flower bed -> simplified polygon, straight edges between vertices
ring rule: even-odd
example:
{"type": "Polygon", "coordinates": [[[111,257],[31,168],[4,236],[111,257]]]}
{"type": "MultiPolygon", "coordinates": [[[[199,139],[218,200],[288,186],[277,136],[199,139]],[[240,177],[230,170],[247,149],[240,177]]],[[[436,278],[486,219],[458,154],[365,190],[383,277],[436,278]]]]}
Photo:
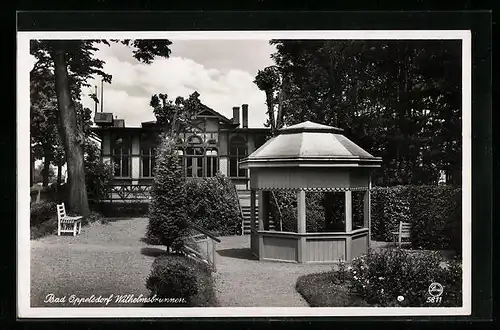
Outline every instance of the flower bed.
{"type": "Polygon", "coordinates": [[[445,262],[435,253],[414,253],[399,249],[388,249],[382,252],[376,253],[371,251],[367,254],[353,260],[352,264],[348,266],[344,263],[340,263],[338,269],[325,273],[306,275],[298,279],[296,288],[311,306],[320,307],[361,306],[388,307],[458,307],[462,305],[462,274],[461,261],[455,260],[445,262]],[[444,288],[440,295],[430,295],[429,290],[432,283],[438,283],[444,288]]]}

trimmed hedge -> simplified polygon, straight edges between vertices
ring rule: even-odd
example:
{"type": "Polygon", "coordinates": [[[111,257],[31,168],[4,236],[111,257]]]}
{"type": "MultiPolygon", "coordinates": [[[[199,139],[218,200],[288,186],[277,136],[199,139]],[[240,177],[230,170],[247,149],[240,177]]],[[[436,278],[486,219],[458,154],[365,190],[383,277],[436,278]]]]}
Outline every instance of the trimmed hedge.
{"type": "MultiPolygon", "coordinates": [[[[213,281],[210,269],[206,265],[182,255],[163,255],[155,259],[153,263],[151,272],[146,281],[146,286],[150,292],[150,297],[165,298],[180,298],[184,302],[172,304],[172,303],[163,304],[166,307],[172,307],[176,306],[183,307],[213,307],[217,306],[213,281]]],[[[152,305],[162,306],[157,303],[152,305]]]]}
{"type": "Polygon", "coordinates": [[[412,249],[430,249],[453,250],[457,253],[461,254],[461,188],[452,186],[395,186],[393,187],[377,187],[372,190],[372,214],[371,225],[372,239],[382,241],[393,241],[391,232],[396,231],[400,221],[408,222],[412,224],[411,235],[412,249]]]}
{"type": "Polygon", "coordinates": [[[192,180],[187,180],[185,184],[187,197],[186,203],[187,213],[192,222],[219,236],[238,235],[241,231],[241,216],[238,207],[238,197],[234,190],[233,185],[229,179],[221,174],[217,174],[215,177],[205,178],[199,178],[192,180]]]}

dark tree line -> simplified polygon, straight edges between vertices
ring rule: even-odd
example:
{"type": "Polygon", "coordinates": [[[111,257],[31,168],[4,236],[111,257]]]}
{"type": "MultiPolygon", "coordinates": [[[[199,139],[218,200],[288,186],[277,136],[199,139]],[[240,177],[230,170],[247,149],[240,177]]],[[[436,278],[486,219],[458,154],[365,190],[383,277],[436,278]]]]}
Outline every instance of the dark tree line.
{"type": "Polygon", "coordinates": [[[402,41],[272,40],[271,44],[277,45],[277,52],[271,56],[276,64],[258,72],[255,82],[258,87],[265,92],[269,115],[268,125],[275,130],[283,125],[290,125],[309,120],[345,129],[345,135],[376,156],[383,157],[383,168],[374,174],[374,183],[380,185],[436,183],[440,169],[445,171],[450,183],[461,184],[461,43],[456,41],[430,41],[426,40],[402,41]]]}

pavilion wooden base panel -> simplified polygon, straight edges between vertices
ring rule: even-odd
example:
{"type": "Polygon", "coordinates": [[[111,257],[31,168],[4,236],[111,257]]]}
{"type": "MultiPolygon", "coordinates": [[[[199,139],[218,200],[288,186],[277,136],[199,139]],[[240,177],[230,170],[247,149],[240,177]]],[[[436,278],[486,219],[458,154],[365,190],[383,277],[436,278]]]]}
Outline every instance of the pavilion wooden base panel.
{"type": "Polygon", "coordinates": [[[369,244],[369,232],[368,228],[362,228],[348,233],[342,232],[302,233],[252,230],[251,237],[251,248],[252,254],[260,260],[301,263],[334,263],[341,260],[350,262],[354,258],[367,252],[369,244]]]}

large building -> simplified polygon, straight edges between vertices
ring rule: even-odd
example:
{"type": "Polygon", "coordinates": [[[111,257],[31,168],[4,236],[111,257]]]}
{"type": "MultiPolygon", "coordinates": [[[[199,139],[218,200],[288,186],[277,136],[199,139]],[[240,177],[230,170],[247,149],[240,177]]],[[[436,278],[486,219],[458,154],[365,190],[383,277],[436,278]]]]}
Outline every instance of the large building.
{"type": "MultiPolygon", "coordinates": [[[[229,119],[218,112],[206,106],[197,114],[196,119],[183,131],[179,134],[178,145],[179,153],[182,157],[184,173],[185,177],[212,177],[219,171],[231,179],[237,189],[248,190],[249,176],[248,170],[239,168],[239,161],[244,158],[265,142],[269,133],[269,128],[248,128],[248,105],[244,103],[241,107],[233,107],[233,118],[229,119]]],[[[97,112],[94,121],[97,126],[94,130],[101,140],[102,157],[104,162],[110,162],[115,165],[113,183],[113,190],[109,197],[109,201],[128,201],[146,199],[154,174],[155,149],[159,140],[159,135],[164,128],[155,121],[142,123],[141,127],[127,127],[123,119],[115,119],[112,113],[97,112]]]]}

